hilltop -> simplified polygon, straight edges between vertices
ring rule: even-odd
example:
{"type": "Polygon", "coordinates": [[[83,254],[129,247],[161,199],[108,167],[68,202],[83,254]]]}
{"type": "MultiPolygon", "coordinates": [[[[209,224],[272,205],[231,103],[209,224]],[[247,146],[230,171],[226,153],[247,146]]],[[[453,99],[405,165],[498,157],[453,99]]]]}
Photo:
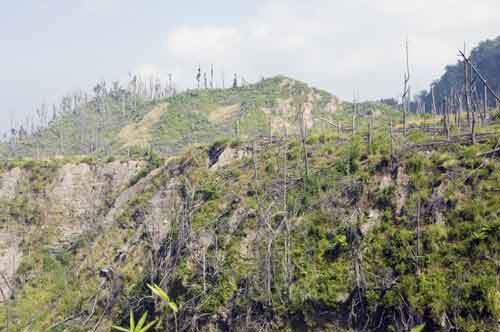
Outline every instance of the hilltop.
{"type": "MultiPolygon", "coordinates": [[[[305,83],[282,76],[278,76],[253,84],[231,89],[208,89],[190,90],[167,97],[147,98],[136,95],[134,91],[116,87],[109,89],[98,89],[93,99],[87,96],[74,107],[65,106],[44,126],[30,133],[22,129],[10,140],[10,144],[3,146],[3,154],[11,158],[16,157],[46,158],[57,156],[86,155],[104,156],[115,155],[129,155],[134,152],[152,149],[163,155],[172,155],[180,152],[188,146],[198,144],[209,144],[217,140],[237,137],[243,139],[285,132],[285,128],[292,134],[297,132],[302,115],[306,128],[326,128],[324,118],[331,120],[344,119],[353,107],[325,91],[310,87],[305,83]]],[[[379,109],[394,115],[395,111],[381,104],[372,104],[371,107],[379,109]]]]}

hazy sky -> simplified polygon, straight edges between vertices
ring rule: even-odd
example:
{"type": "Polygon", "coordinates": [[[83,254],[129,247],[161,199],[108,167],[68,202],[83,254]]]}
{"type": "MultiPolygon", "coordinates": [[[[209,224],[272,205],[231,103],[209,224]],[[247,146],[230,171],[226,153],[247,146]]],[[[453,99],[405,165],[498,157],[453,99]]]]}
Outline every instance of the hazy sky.
{"type": "Polygon", "coordinates": [[[8,128],[11,116],[20,121],[41,102],[52,103],[65,93],[78,89],[89,90],[97,80],[124,80],[129,72],[156,73],[165,78],[170,71],[181,87],[194,86],[195,67],[199,64],[208,69],[213,62],[218,78],[224,69],[228,81],[235,71],[250,81],[278,74],[284,74],[327,90],[345,99],[351,99],[355,88],[363,99],[397,96],[401,89],[403,72],[403,42],[407,35],[410,41],[413,92],[423,89],[442,73],[445,65],[456,61],[458,50],[465,41],[473,47],[481,40],[500,36],[500,0],[251,0],[174,1],[164,0],[1,0],[0,8],[0,132],[8,128]]]}

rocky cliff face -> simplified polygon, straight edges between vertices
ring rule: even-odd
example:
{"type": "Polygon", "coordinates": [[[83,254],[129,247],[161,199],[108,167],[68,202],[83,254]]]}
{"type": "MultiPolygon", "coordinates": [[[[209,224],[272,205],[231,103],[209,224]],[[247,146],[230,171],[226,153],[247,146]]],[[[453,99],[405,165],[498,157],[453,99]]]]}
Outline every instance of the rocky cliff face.
{"type": "Polygon", "coordinates": [[[490,142],[476,147],[452,146],[449,151],[402,154],[388,159],[389,146],[382,141],[369,152],[357,141],[340,145],[334,136],[310,136],[307,141],[309,175],[304,172],[303,145],[296,139],[250,144],[219,142],[210,147],[194,147],[181,156],[162,161],[130,160],[99,163],[88,161],[71,162],[59,160],[5,164],[0,174],[0,329],[12,331],[110,331],[112,323],[126,326],[130,310],[137,318],[146,312],[158,319],[157,331],[260,331],[401,331],[423,326],[429,331],[445,331],[458,327],[475,331],[495,326],[500,314],[498,280],[499,224],[497,186],[500,176],[499,162],[493,158],[477,158],[478,149],[488,150],[490,142]],[[155,283],[164,288],[180,308],[175,317],[169,308],[152,297],[147,284],[155,283]],[[468,309],[467,322],[459,317],[468,309]],[[464,181],[449,181],[457,176],[464,181]]]}
{"type": "Polygon", "coordinates": [[[57,166],[57,162],[35,163],[9,169],[2,172],[0,180],[0,202],[4,218],[0,228],[0,274],[3,276],[0,289],[4,296],[8,297],[15,285],[15,273],[21,263],[23,252],[22,244],[25,250],[31,239],[32,233],[51,235],[52,239],[48,245],[55,247],[60,247],[73,242],[81,235],[90,230],[103,221],[100,211],[107,210],[114,199],[118,199],[125,190],[132,178],[145,168],[145,163],[140,161],[113,162],[102,165],[83,163],[74,164],[68,163],[57,166]]]}

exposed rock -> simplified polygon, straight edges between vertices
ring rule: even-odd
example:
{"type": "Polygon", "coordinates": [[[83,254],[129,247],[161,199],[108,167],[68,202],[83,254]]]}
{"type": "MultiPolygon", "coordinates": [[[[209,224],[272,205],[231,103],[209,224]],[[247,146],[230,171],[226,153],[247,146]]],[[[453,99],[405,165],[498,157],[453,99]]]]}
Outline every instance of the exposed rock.
{"type": "Polygon", "coordinates": [[[434,188],[434,190],[430,200],[431,204],[431,211],[433,215],[435,223],[438,224],[444,224],[444,217],[443,213],[446,209],[446,204],[444,195],[445,185],[443,181],[437,188],[434,188]]]}
{"type": "Polygon", "coordinates": [[[240,245],[240,256],[245,259],[246,258],[247,259],[253,257],[253,246],[256,242],[257,237],[257,233],[253,230],[247,230],[246,233],[245,237],[241,240],[240,245]]]}
{"type": "Polygon", "coordinates": [[[229,230],[232,234],[233,233],[237,230],[244,218],[247,214],[247,211],[243,209],[239,208],[231,215],[231,216],[228,221],[229,230]]]}
{"type": "Polygon", "coordinates": [[[379,222],[381,218],[381,213],[379,210],[371,209],[368,212],[368,220],[362,224],[360,226],[360,230],[363,236],[366,236],[370,231],[374,229],[374,228],[379,222]]]}
{"type": "Polygon", "coordinates": [[[97,179],[89,164],[83,163],[78,164],[66,164],[60,169],[52,190],[47,191],[48,197],[54,204],[58,208],[58,212],[65,218],[82,219],[86,217],[85,213],[97,207],[95,205],[100,202],[98,199],[100,186],[98,184],[97,179]]]}
{"type": "Polygon", "coordinates": [[[108,225],[114,222],[117,217],[122,213],[123,213],[127,206],[127,204],[132,197],[142,191],[151,180],[153,178],[163,171],[163,168],[158,168],[149,173],[148,175],[139,181],[133,186],[121,192],[114,202],[113,206],[110,210],[106,215],[104,219],[104,225],[108,225]]]}
{"type": "Polygon", "coordinates": [[[383,190],[389,187],[392,183],[392,179],[390,175],[383,175],[380,180],[379,189],[382,190],[383,190]]]}
{"type": "Polygon", "coordinates": [[[397,170],[396,187],[396,201],[394,205],[396,206],[396,214],[400,214],[406,202],[408,195],[409,176],[404,172],[404,168],[400,166],[397,170]]]}
{"type": "Polygon", "coordinates": [[[331,101],[326,105],[325,110],[326,112],[330,113],[334,113],[338,111],[338,109],[340,102],[337,98],[333,97],[332,97],[331,101]]]}
{"type": "Polygon", "coordinates": [[[6,172],[0,176],[0,201],[9,201],[14,199],[16,195],[18,186],[20,182],[23,172],[18,166],[6,172]]]}
{"type": "Polygon", "coordinates": [[[279,85],[281,90],[283,90],[283,89],[291,87],[294,83],[291,79],[287,78],[284,78],[280,83],[279,85]]]}
{"type": "Polygon", "coordinates": [[[182,203],[179,193],[179,184],[175,179],[171,179],[161,190],[155,193],[151,201],[151,209],[149,214],[144,223],[150,232],[154,235],[156,239],[163,239],[169,231],[172,223],[175,222],[176,214],[182,203]]]}
{"type": "Polygon", "coordinates": [[[312,128],[314,124],[313,115],[313,104],[310,102],[306,102],[303,106],[304,126],[308,129],[312,128]]]}
{"type": "Polygon", "coordinates": [[[226,147],[218,156],[217,158],[209,167],[214,170],[217,170],[226,166],[232,162],[238,160],[240,160],[249,154],[245,151],[240,149],[234,149],[230,147],[226,147]]]}
{"type": "Polygon", "coordinates": [[[131,180],[138,172],[146,167],[146,162],[140,161],[130,160],[132,161],[116,161],[109,163],[105,164],[101,167],[97,168],[96,172],[97,177],[102,180],[109,180],[109,189],[115,193],[124,190],[129,184],[131,180]]]}
{"type": "Polygon", "coordinates": [[[60,169],[52,187],[47,190],[47,197],[51,207],[49,215],[52,221],[56,223],[61,236],[61,241],[67,241],[81,234],[97,220],[99,211],[105,207],[106,200],[124,190],[133,177],[146,165],[142,161],[129,161],[125,162],[115,161],[104,165],[94,166],[85,163],[75,164],[66,164],[60,169]]]}
{"type": "Polygon", "coordinates": [[[14,284],[14,277],[18,267],[19,267],[21,261],[22,253],[19,247],[20,239],[15,235],[13,231],[6,229],[0,229],[0,302],[5,301],[11,294],[11,288],[14,284]]]}

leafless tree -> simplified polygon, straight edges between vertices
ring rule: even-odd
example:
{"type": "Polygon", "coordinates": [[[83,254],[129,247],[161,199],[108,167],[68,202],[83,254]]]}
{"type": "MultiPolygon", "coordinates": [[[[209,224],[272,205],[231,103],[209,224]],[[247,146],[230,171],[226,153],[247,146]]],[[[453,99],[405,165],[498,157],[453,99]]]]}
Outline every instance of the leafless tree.
{"type": "Polygon", "coordinates": [[[406,123],[407,113],[409,112],[409,108],[411,99],[409,81],[410,81],[410,77],[409,54],[409,50],[408,39],[406,39],[405,48],[406,63],[406,67],[404,77],[404,84],[402,99],[402,106],[403,128],[403,134],[405,137],[407,133],[406,130],[406,123]]]}
{"type": "Polygon", "coordinates": [[[215,66],[211,65],[210,76],[210,89],[213,89],[214,87],[214,67],[215,66]]]}
{"type": "Polygon", "coordinates": [[[307,183],[309,176],[309,161],[307,145],[306,141],[307,139],[307,129],[304,116],[304,109],[303,105],[299,103],[298,105],[299,127],[300,138],[302,145],[303,150],[304,172],[304,190],[306,189],[307,183]]]}
{"type": "Polygon", "coordinates": [[[198,91],[200,89],[201,79],[201,66],[198,66],[197,74],[196,75],[197,87],[198,91]]]}

